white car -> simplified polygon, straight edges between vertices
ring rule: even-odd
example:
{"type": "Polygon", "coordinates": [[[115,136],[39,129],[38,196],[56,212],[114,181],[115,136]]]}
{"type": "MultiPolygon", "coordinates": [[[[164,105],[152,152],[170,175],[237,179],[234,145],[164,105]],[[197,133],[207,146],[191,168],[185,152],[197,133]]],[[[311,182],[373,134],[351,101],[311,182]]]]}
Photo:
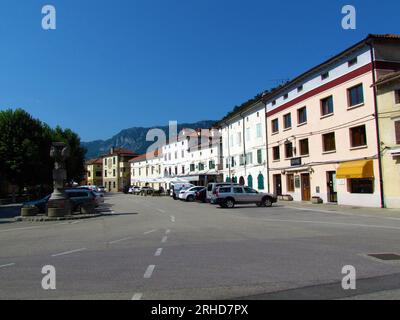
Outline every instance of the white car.
{"type": "Polygon", "coordinates": [[[181,190],[178,197],[179,197],[180,200],[189,201],[191,202],[195,200],[195,196],[196,192],[197,192],[205,188],[206,187],[200,186],[197,186],[181,190]]]}

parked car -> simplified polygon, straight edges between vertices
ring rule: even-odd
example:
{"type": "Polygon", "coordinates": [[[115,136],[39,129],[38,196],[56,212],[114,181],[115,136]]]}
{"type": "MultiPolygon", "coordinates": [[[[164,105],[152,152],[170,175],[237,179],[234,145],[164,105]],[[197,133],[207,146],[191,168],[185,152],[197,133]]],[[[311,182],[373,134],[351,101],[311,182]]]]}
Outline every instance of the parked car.
{"type": "Polygon", "coordinates": [[[207,203],[207,188],[205,188],[201,189],[202,190],[196,192],[195,195],[195,200],[201,202],[205,203],[206,201],[207,203]]]}
{"type": "Polygon", "coordinates": [[[187,188],[195,187],[195,185],[188,183],[173,183],[171,186],[170,192],[170,196],[174,198],[174,200],[177,200],[179,194],[182,189],[187,188]]]}
{"type": "Polygon", "coordinates": [[[216,191],[213,195],[213,202],[219,205],[224,208],[233,208],[237,204],[244,204],[255,203],[259,207],[271,207],[273,203],[277,203],[277,198],[275,195],[266,193],[261,193],[251,188],[242,186],[234,185],[230,185],[228,186],[222,186],[218,187],[216,191]]]}
{"type": "Polygon", "coordinates": [[[96,207],[97,207],[97,203],[96,196],[93,191],[83,189],[76,188],[74,189],[69,189],[65,190],[65,192],[69,197],[71,201],[72,207],[72,211],[74,212],[81,211],[81,207],[85,205],[96,207]]]}
{"type": "Polygon", "coordinates": [[[201,191],[199,190],[206,189],[202,186],[195,186],[197,187],[192,187],[188,189],[182,189],[179,194],[179,196],[178,196],[180,200],[188,201],[190,202],[195,201],[196,198],[195,197],[196,192],[201,191]]]}
{"type": "Polygon", "coordinates": [[[98,192],[105,193],[106,191],[106,190],[105,186],[98,186],[98,192]]]}
{"type": "Polygon", "coordinates": [[[102,193],[93,191],[93,195],[94,194],[96,198],[96,203],[98,207],[99,205],[104,203],[104,194],[102,193]]]}
{"type": "Polygon", "coordinates": [[[124,194],[128,194],[131,187],[132,186],[126,185],[128,186],[124,186],[122,191],[123,191],[124,194]]]}
{"type": "Polygon", "coordinates": [[[23,203],[22,207],[28,207],[35,206],[39,211],[39,213],[45,213],[46,211],[46,206],[51,196],[52,195],[50,195],[38,200],[30,201],[23,203]]]}
{"type": "Polygon", "coordinates": [[[206,201],[213,203],[214,199],[213,195],[215,195],[216,190],[218,187],[225,186],[230,186],[235,185],[240,186],[240,184],[228,183],[209,183],[207,186],[207,192],[206,201]]]}
{"type": "Polygon", "coordinates": [[[135,186],[132,190],[132,194],[137,194],[135,195],[139,194],[142,188],[138,186],[135,186]]]}

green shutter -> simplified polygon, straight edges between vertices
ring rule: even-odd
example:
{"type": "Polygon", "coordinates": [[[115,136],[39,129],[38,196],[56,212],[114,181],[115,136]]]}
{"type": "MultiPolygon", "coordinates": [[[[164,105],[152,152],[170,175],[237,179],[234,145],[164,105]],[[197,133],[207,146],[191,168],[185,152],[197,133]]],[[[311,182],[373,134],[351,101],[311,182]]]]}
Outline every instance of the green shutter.
{"type": "Polygon", "coordinates": [[[253,188],[253,179],[251,175],[249,175],[247,180],[248,182],[247,181],[248,187],[253,188]]]}
{"type": "Polygon", "coordinates": [[[262,174],[260,173],[258,177],[258,189],[260,190],[264,190],[264,178],[262,174]]]}

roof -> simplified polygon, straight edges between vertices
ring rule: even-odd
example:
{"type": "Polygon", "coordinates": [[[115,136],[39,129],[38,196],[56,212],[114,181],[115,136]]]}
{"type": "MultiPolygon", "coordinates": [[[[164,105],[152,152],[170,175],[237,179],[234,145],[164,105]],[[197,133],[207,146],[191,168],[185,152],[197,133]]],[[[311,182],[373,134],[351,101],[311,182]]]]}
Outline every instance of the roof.
{"type": "Polygon", "coordinates": [[[256,105],[261,102],[265,103],[267,100],[277,96],[282,93],[289,88],[295,86],[295,84],[302,81],[311,75],[330,65],[334,63],[355,51],[365,46],[370,44],[375,41],[388,40],[400,40],[400,35],[392,34],[369,34],[368,36],[359,42],[350,47],[322,63],[312,68],[289,81],[284,84],[270,90],[267,90],[263,93],[256,96],[248,101],[237,107],[232,111],[227,114],[224,118],[217,123],[219,125],[223,124],[223,123],[236,117],[242,113],[250,109],[256,105]]]}
{"type": "Polygon", "coordinates": [[[118,155],[125,156],[123,155],[130,156],[135,156],[136,154],[136,153],[128,149],[120,147],[115,147],[114,146],[113,151],[111,154],[111,149],[107,154],[103,155],[103,157],[107,157],[113,155],[118,155]]]}
{"type": "Polygon", "coordinates": [[[148,153],[137,156],[129,160],[129,162],[133,163],[136,162],[144,161],[154,159],[160,157],[161,157],[162,153],[161,149],[159,149],[148,153]]]}
{"type": "Polygon", "coordinates": [[[379,86],[389,82],[400,78],[400,71],[395,71],[397,72],[392,72],[384,75],[379,78],[375,83],[374,85],[377,86],[379,86]]]}
{"type": "Polygon", "coordinates": [[[99,158],[87,160],[85,163],[87,165],[96,165],[94,164],[102,165],[102,159],[100,156],[99,158]]]}

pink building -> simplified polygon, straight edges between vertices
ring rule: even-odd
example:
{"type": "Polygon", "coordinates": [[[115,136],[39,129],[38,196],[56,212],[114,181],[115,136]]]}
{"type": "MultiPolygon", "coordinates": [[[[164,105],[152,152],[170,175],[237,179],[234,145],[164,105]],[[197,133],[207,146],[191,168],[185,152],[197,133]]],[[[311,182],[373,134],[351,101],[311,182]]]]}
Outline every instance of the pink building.
{"type": "Polygon", "coordinates": [[[313,68],[266,96],[267,115],[266,116],[268,145],[268,175],[271,192],[281,195],[291,195],[295,201],[308,201],[313,197],[319,197],[322,201],[350,205],[380,207],[383,202],[379,140],[376,117],[376,96],[374,83],[381,75],[391,71],[400,69],[400,37],[395,35],[369,35],[367,38],[327,61],[313,68]]]}

